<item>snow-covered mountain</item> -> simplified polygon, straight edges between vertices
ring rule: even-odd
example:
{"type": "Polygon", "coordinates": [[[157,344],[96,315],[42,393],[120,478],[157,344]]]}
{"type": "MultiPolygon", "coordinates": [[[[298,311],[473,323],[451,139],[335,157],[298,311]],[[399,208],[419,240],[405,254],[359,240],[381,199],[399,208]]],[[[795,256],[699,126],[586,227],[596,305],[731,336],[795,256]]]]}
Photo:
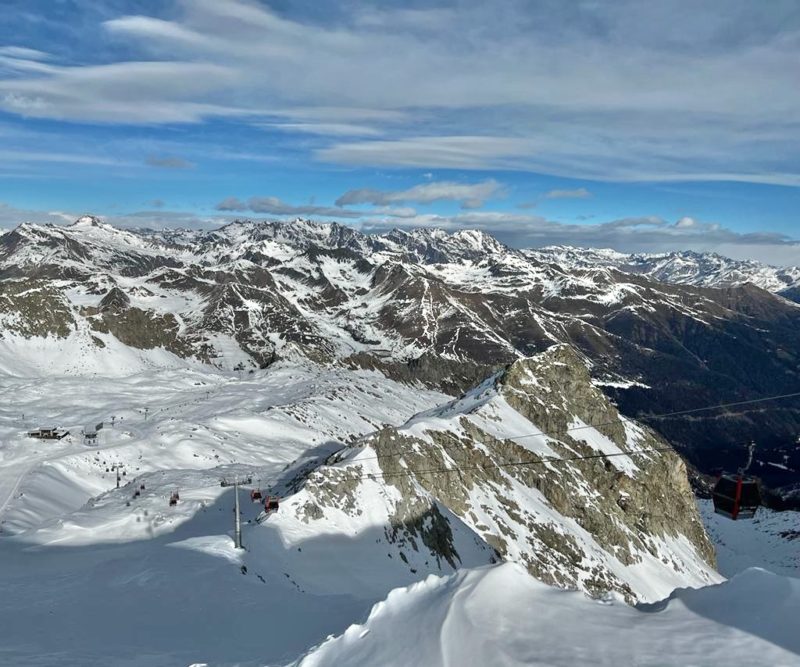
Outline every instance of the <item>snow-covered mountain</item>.
{"type": "MultiPolygon", "coordinates": [[[[602,654],[626,662],[633,654],[644,664],[712,665],[735,648],[738,656],[791,666],[798,649],[792,629],[797,609],[796,581],[752,570],[721,586],[694,588],[719,582],[680,459],[670,452],[635,452],[662,441],[645,427],[622,418],[591,382],[584,361],[566,347],[557,347],[540,356],[518,362],[459,399],[392,381],[375,372],[284,360],[250,374],[204,367],[148,371],[121,377],[92,376],[8,377],[0,389],[0,562],[2,661],[18,666],[59,664],[67,667],[132,664],[148,667],[196,664],[231,666],[287,665],[460,664],[466,654],[486,665],[530,664],[535,658],[565,667],[602,654]],[[232,548],[233,489],[219,484],[234,477],[253,480],[241,490],[244,551],[232,548]],[[61,441],[42,442],[26,437],[26,430],[47,420],[73,432],[61,441]],[[254,488],[283,497],[279,512],[265,519],[247,492],[254,488]],[[553,462],[547,458],[574,454],[622,453],[605,461],[553,462]],[[97,442],[85,444],[80,429],[104,418],[97,442]],[[666,598],[651,609],[630,608],[624,601],[666,598]],[[176,507],[167,502],[175,490],[181,495],[176,507]],[[584,429],[586,421],[602,421],[605,426],[584,429]]],[[[728,552],[735,544],[730,531],[725,536],[728,552]]]]}
{"type": "Polygon", "coordinates": [[[660,599],[677,588],[720,582],[680,459],[671,452],[640,451],[663,443],[649,430],[621,417],[591,381],[583,360],[562,345],[531,359],[521,360],[458,400],[387,379],[376,372],[284,360],[244,375],[207,366],[149,371],[121,377],[92,376],[9,377],[2,387],[0,493],[0,624],[6,630],[2,658],[13,665],[187,664],[244,665],[284,664],[359,621],[394,589],[503,562],[515,562],[542,581],[602,597],[614,592],[627,601],[660,599]],[[242,491],[244,552],[231,547],[233,489],[220,480],[251,479],[242,491]],[[26,430],[47,420],[72,431],[63,441],[35,441],[26,430]],[[246,496],[252,488],[283,498],[278,513],[266,518],[246,496]],[[606,461],[553,462],[549,458],[592,453],[622,454],[606,461]],[[84,443],[80,426],[106,421],[96,441],[84,443]],[[581,424],[598,418],[605,426],[585,429],[581,424]],[[47,632],[41,632],[41,614],[49,617],[47,632]],[[180,502],[168,504],[175,491],[180,502]]]}
{"type": "MultiPolygon", "coordinates": [[[[259,369],[279,359],[301,359],[379,370],[388,376],[457,394],[479,382],[496,369],[560,343],[572,344],[592,361],[592,374],[627,415],[646,415],[796,391],[799,384],[800,308],[750,284],[719,289],[669,284],[611,266],[565,261],[566,266],[506,247],[484,232],[417,229],[370,236],[336,223],[239,221],[213,231],[119,229],[87,216],[69,227],[24,224],[0,236],[0,370],[29,374],[124,374],[143,369],[211,364],[221,368],[259,369]]],[[[767,465],[800,431],[800,412],[791,402],[774,409],[696,419],[688,430],[685,420],[654,419],[650,422],[703,471],[740,466],[745,441],[758,439],[767,483],[778,488],[798,482],[789,472],[767,465]]]]}
{"type": "Polygon", "coordinates": [[[517,362],[453,402],[414,417],[400,427],[382,429],[329,461],[333,465],[314,474],[275,525],[306,523],[316,532],[326,532],[339,525],[378,538],[357,546],[381,560],[388,546],[400,547],[399,557],[412,572],[429,570],[432,563],[444,568],[503,559],[523,564],[538,580],[599,595],[614,590],[632,601],[661,599],[677,586],[699,586],[715,581],[713,551],[697,514],[683,464],[655,434],[621,417],[600,391],[592,385],[585,364],[569,346],[557,346],[533,358],[517,362]],[[615,455],[603,461],[568,463],[559,459],[601,453],[615,455]]]}
{"type": "MultiPolygon", "coordinates": [[[[0,626],[4,631],[0,662],[17,665],[181,665],[392,664],[389,654],[437,665],[461,662],[464,650],[487,664],[530,663],[532,647],[548,645],[553,664],[573,664],[591,636],[608,655],[696,658],[677,629],[692,625],[692,639],[714,658],[731,649],[778,664],[796,649],[790,638],[718,611],[755,588],[792,592],[792,584],[752,575],[717,588],[673,594],[674,589],[706,587],[722,581],[687,478],[686,466],[656,430],[619,412],[633,396],[653,414],[697,391],[711,402],[746,374],[724,366],[734,356],[778,353],[742,393],[755,392],[791,369],[798,308],[757,288],[718,290],[669,286],[607,268],[572,272],[537,262],[481,233],[426,230],[369,236],[335,225],[240,222],[212,232],[118,230],[88,216],[71,227],[22,226],[0,237],[0,399],[0,626]],[[240,479],[244,550],[233,548],[233,479],[240,479]],[[71,432],[60,441],[35,440],[28,430],[51,424],[71,432]],[[282,499],[277,513],[266,516],[249,491],[282,499]],[[618,640],[620,628],[632,622],[641,628],[630,648],[618,640]],[[374,643],[393,623],[410,635],[374,643]],[[654,601],[674,597],[645,613],[624,604],[654,601]],[[532,636],[531,614],[552,619],[532,636]],[[469,642],[452,641],[471,626],[469,642]]],[[[775,618],[793,613],[796,596],[770,593],[775,618]]],[[[667,421],[673,432],[694,437],[697,422],[667,421]]],[[[791,410],[772,422],[760,412],[746,419],[767,425],[791,424],[791,410]]],[[[792,541],[775,523],[774,553],[792,541]]],[[[717,429],[739,428],[735,416],[717,429]]]]}
{"type": "Polygon", "coordinates": [[[663,282],[716,288],[738,286],[748,283],[797,301],[800,296],[800,267],[781,267],[768,265],[752,260],[735,260],[715,253],[687,251],[649,254],[645,253],[622,253],[608,249],[597,249],[566,246],[551,246],[523,251],[528,256],[542,262],[552,262],[566,268],[583,269],[602,267],[612,267],[624,271],[644,275],[663,282]]]}

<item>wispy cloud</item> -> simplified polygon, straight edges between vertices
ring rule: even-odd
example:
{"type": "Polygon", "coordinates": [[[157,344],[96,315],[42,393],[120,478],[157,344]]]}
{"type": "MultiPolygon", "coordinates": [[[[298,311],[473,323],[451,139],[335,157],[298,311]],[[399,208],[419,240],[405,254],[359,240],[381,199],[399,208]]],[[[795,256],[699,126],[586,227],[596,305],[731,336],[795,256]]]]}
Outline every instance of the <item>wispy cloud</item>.
{"type": "Polygon", "coordinates": [[[542,196],[546,199],[584,199],[592,196],[590,192],[585,188],[579,188],[577,189],[568,190],[562,189],[557,189],[549,191],[542,196]]]}
{"type": "Polygon", "coordinates": [[[132,166],[136,164],[120,158],[91,154],[29,150],[4,149],[0,148],[0,161],[5,161],[11,163],[48,163],[82,165],[115,166],[132,166]]]}
{"type": "Polygon", "coordinates": [[[446,181],[424,183],[405,190],[387,191],[366,188],[351,190],[340,196],[336,201],[336,206],[343,206],[363,204],[370,204],[380,206],[405,203],[426,204],[442,201],[458,201],[463,209],[472,209],[481,207],[487,199],[503,196],[504,192],[503,186],[492,178],[478,183],[468,184],[446,181]]]}
{"type": "Polygon", "coordinates": [[[147,164],[154,167],[172,169],[184,169],[193,168],[194,164],[183,158],[175,156],[149,156],[146,161],[147,164]]]}
{"type": "Polygon", "coordinates": [[[6,229],[14,227],[24,222],[31,222],[39,224],[61,224],[74,221],[79,215],[61,211],[43,211],[27,209],[16,207],[4,202],[0,202],[0,229],[6,229]]]}
{"type": "Polygon", "coordinates": [[[349,211],[336,207],[319,206],[311,204],[305,205],[294,205],[287,203],[277,197],[270,196],[266,197],[252,197],[245,202],[235,197],[229,197],[218,203],[215,208],[219,211],[226,211],[249,212],[280,216],[315,216],[349,218],[361,217],[361,213],[354,211],[349,211]]]}
{"type": "Polygon", "coordinates": [[[95,28],[104,47],[80,61],[62,61],[24,45],[3,48],[8,69],[0,71],[0,109],[23,116],[84,122],[157,124],[192,123],[221,118],[307,134],[314,138],[313,156],[327,162],[352,165],[477,169],[516,169],[571,177],[613,181],[680,180],[731,180],[800,186],[800,119],[800,90],[795,79],[800,33],[800,16],[791,2],[755,6],[747,0],[730,0],[722,13],[714,0],[698,0],[689,7],[681,0],[647,3],[630,0],[608,3],[532,3],[510,0],[501,10],[476,0],[428,8],[336,4],[334,22],[286,3],[281,11],[248,0],[196,0],[169,5],[166,19],[142,14],[113,17],[95,28]]]}
{"type": "Polygon", "coordinates": [[[381,206],[365,211],[345,209],[337,205],[332,207],[313,204],[297,205],[290,204],[273,195],[266,197],[251,197],[247,201],[243,201],[236,197],[228,197],[216,205],[216,210],[226,212],[250,212],[264,215],[306,217],[313,216],[340,219],[358,219],[378,216],[388,218],[413,218],[417,213],[415,209],[406,207],[381,206]]]}

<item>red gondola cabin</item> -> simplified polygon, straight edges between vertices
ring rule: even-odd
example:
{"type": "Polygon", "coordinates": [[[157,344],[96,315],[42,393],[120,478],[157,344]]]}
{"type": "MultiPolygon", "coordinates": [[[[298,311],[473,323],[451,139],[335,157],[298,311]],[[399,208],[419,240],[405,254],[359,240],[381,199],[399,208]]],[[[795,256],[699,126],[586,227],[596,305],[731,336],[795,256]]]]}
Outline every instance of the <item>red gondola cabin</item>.
{"type": "Polygon", "coordinates": [[[715,512],[732,519],[748,519],[754,517],[761,501],[758,483],[755,478],[742,475],[723,474],[718,480],[713,490],[713,500],[715,512]]]}

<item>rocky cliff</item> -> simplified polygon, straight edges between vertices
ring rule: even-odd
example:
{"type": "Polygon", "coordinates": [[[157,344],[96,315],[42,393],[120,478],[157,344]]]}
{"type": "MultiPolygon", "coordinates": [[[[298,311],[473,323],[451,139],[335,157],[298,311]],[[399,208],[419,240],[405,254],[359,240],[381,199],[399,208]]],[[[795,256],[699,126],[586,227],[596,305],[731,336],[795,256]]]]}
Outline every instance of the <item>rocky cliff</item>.
{"type": "Polygon", "coordinates": [[[570,346],[558,345],[534,357],[518,360],[454,402],[415,417],[400,428],[385,428],[337,455],[327,466],[311,474],[278,522],[308,524],[310,530],[328,533],[346,525],[351,538],[370,533],[396,566],[412,571],[448,571],[466,563],[502,559],[522,563],[537,579],[566,588],[581,589],[597,597],[614,590],[630,601],[657,599],[677,586],[694,586],[716,581],[713,550],[700,521],[682,460],[651,430],[624,418],[591,381],[585,360],[570,346]]]}

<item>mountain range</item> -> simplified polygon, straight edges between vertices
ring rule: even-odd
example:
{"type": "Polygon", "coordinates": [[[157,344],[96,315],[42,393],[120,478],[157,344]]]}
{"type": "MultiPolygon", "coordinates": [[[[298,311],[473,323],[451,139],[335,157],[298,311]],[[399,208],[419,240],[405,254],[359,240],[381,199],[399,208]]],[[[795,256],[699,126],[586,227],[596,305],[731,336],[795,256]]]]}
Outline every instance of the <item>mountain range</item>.
{"type": "Polygon", "coordinates": [[[781,267],[768,265],[752,260],[735,260],[715,253],[688,251],[648,254],[638,253],[627,254],[608,249],[598,249],[561,246],[550,246],[541,248],[524,250],[526,255],[539,261],[555,263],[565,268],[580,269],[611,267],[627,272],[644,275],[662,282],[717,288],[740,286],[748,283],[795,301],[800,301],[800,267],[781,267]]]}
{"type": "Polygon", "coordinates": [[[669,413],[799,391],[800,307],[787,298],[796,287],[798,272],[691,253],[651,256],[561,248],[513,250],[484,232],[417,229],[369,235],[335,223],[237,221],[212,231],[118,229],[88,215],[70,226],[22,224],[0,236],[0,367],[9,373],[126,374],[140,369],[205,364],[247,372],[282,359],[306,358],[319,363],[378,370],[392,378],[460,395],[500,369],[561,343],[571,346],[590,367],[593,380],[625,413],[650,425],[676,446],[701,474],[742,465],[749,440],[757,442],[755,470],[775,492],[775,503],[797,493],[799,459],[794,446],[800,422],[798,401],[786,400],[739,409],[665,418],[669,413]]]}

